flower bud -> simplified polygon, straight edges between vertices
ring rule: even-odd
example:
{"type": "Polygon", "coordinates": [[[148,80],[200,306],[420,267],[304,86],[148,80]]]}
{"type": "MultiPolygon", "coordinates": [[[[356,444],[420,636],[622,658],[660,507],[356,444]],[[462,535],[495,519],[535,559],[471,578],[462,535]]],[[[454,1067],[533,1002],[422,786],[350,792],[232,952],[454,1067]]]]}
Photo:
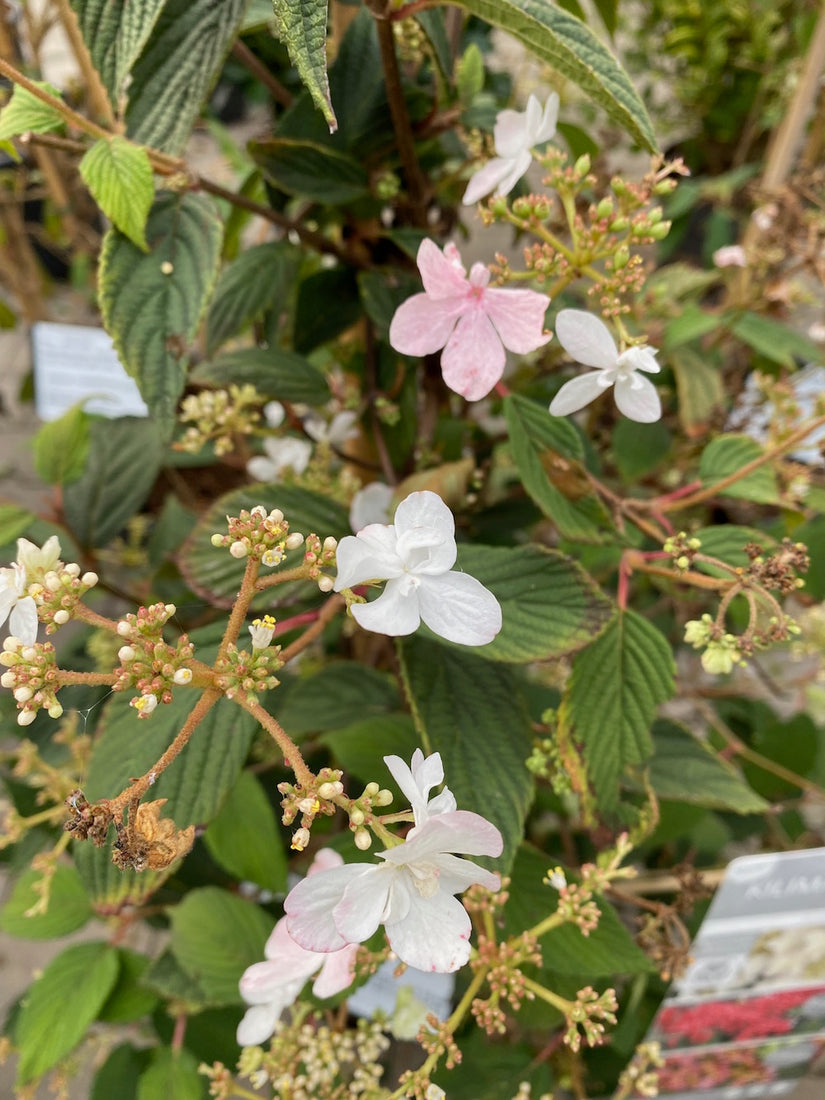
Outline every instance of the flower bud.
{"type": "Polygon", "coordinates": [[[172,678],[174,683],[178,685],[186,685],[192,682],[193,676],[191,669],[187,668],[178,668],[175,672],[172,678]]]}
{"type": "Polygon", "coordinates": [[[53,719],[57,719],[61,717],[63,713],[63,707],[59,702],[55,701],[48,709],[47,714],[53,719]]]}
{"type": "Polygon", "coordinates": [[[37,652],[36,648],[32,646],[28,646],[21,649],[19,654],[25,662],[31,662],[35,660],[37,656],[37,652]]]}
{"type": "Polygon", "coordinates": [[[122,664],[134,660],[136,654],[134,648],[128,644],[120,648],[117,655],[122,664]]]}
{"type": "Polygon", "coordinates": [[[44,584],[47,589],[52,592],[55,592],[59,590],[61,586],[61,581],[56,572],[50,570],[44,577],[44,584]]]}
{"type": "Polygon", "coordinates": [[[613,201],[608,197],[606,197],[600,201],[596,209],[596,214],[597,218],[602,219],[610,217],[613,211],[613,201]]]}
{"type": "Polygon", "coordinates": [[[318,793],[321,798],[329,800],[343,793],[343,784],[338,781],[322,783],[318,788],[318,793]]]}
{"type": "Polygon", "coordinates": [[[318,588],[323,593],[328,593],[332,591],[334,586],[334,579],[323,574],[318,581],[318,588]]]}
{"type": "Polygon", "coordinates": [[[301,827],[293,835],[291,845],[291,849],[298,851],[303,851],[309,843],[310,839],[310,833],[308,829],[301,827]]]}
{"type": "Polygon", "coordinates": [[[664,221],[649,227],[647,234],[655,240],[659,241],[665,239],[670,231],[671,225],[671,221],[664,221]]]}
{"type": "Polygon", "coordinates": [[[33,691],[27,686],[25,685],[18,687],[14,690],[13,695],[16,701],[21,702],[26,702],[32,697],[33,691]]]}
{"type": "Polygon", "coordinates": [[[15,653],[21,647],[22,643],[19,638],[10,635],[5,638],[3,642],[3,650],[6,652],[15,653]]]}
{"type": "Polygon", "coordinates": [[[374,782],[369,782],[364,790],[364,794],[366,797],[373,798],[378,794],[380,788],[378,783],[374,782]]]}
{"type": "Polygon", "coordinates": [[[323,550],[327,552],[331,552],[337,549],[338,542],[339,541],[332,536],[328,536],[323,543],[323,550]]]}
{"type": "Polygon", "coordinates": [[[355,845],[359,850],[364,851],[368,850],[371,847],[372,839],[371,835],[367,829],[362,827],[355,830],[354,841],[355,845]]]}
{"type": "Polygon", "coordinates": [[[78,577],[80,574],[80,566],[76,563],[69,563],[64,566],[64,572],[68,574],[73,577],[78,577]]]}
{"type": "Polygon", "coordinates": [[[53,622],[59,626],[64,625],[69,621],[70,615],[68,611],[64,609],[61,609],[54,613],[53,622]]]}
{"type": "Polygon", "coordinates": [[[365,815],[362,810],[355,808],[350,812],[350,824],[357,827],[363,825],[365,819],[365,815]]]}
{"type": "Polygon", "coordinates": [[[394,797],[391,791],[387,789],[380,789],[374,798],[373,801],[376,806],[383,807],[389,805],[393,802],[394,797]]]}
{"type": "Polygon", "coordinates": [[[0,675],[0,686],[7,688],[13,688],[16,681],[16,675],[10,670],[0,675]]]}
{"type": "Polygon", "coordinates": [[[295,532],[288,535],[285,544],[288,550],[293,550],[299,548],[303,543],[304,537],[301,533],[295,532]]]}
{"type": "Polygon", "coordinates": [[[85,586],[90,588],[96,586],[99,580],[98,574],[92,571],[87,571],[81,578],[81,583],[85,586]]]}
{"type": "Polygon", "coordinates": [[[248,549],[246,544],[242,541],[238,540],[230,545],[229,551],[232,556],[237,559],[242,559],[248,555],[248,549]]]}
{"type": "Polygon", "coordinates": [[[28,709],[29,710],[22,710],[18,713],[17,722],[19,726],[29,726],[35,719],[37,711],[28,709]]]}
{"type": "Polygon", "coordinates": [[[574,172],[581,177],[585,176],[589,173],[591,166],[591,159],[588,154],[584,154],[576,160],[574,167],[574,172]]]}
{"type": "Polygon", "coordinates": [[[274,525],[278,525],[282,523],[284,519],[284,513],[279,509],[273,509],[269,514],[269,521],[274,525]]]}
{"type": "Polygon", "coordinates": [[[122,637],[130,637],[132,633],[132,627],[125,619],[118,622],[116,629],[117,634],[122,637]]]}
{"type": "Polygon", "coordinates": [[[613,270],[616,271],[623,269],[629,261],[629,251],[625,246],[621,246],[615,251],[613,259],[613,270]]]}

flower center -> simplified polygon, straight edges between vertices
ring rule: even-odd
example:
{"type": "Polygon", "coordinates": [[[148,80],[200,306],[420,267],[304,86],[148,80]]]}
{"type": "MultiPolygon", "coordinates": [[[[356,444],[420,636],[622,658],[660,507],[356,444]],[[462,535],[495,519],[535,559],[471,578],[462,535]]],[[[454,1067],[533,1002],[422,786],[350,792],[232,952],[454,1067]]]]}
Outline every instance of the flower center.
{"type": "Polygon", "coordinates": [[[406,868],[412,877],[413,883],[420,896],[424,898],[432,898],[439,890],[439,869],[436,864],[423,861],[407,864],[406,868]]]}

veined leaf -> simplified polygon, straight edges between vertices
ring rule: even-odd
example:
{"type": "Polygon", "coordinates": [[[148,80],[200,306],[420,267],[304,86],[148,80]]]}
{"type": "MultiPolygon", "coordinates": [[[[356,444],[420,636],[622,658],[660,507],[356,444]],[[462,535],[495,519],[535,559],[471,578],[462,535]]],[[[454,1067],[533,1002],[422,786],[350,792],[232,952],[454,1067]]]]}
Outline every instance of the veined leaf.
{"type": "Polygon", "coordinates": [[[278,719],[290,735],[297,738],[310,733],[340,728],[353,722],[389,713],[398,709],[399,701],[395,681],[386,674],[350,660],[327,665],[323,670],[298,680],[290,686],[286,700],[277,708],[278,719]]]}
{"type": "Polygon", "coordinates": [[[104,324],[128,373],[135,378],[152,415],[168,433],[173,429],[177,402],[184,386],[185,374],[182,361],[186,343],[193,338],[217,276],[220,252],[222,225],[214,201],[203,196],[164,193],[155,200],[145,228],[150,252],[144,253],[118,229],[109,230],[104,241],[100,266],[100,300],[104,324]]]}
{"type": "Polygon", "coordinates": [[[86,152],[79,165],[80,173],[95,200],[103,212],[121,232],[143,251],[148,251],[145,233],[146,223],[154,196],[153,173],[146,150],[122,137],[116,135],[109,139],[100,139],[86,152]]]}
{"type": "Polygon", "coordinates": [[[270,242],[244,250],[238,258],[224,268],[218,280],[209,310],[207,324],[207,353],[211,355],[226,340],[240,331],[268,306],[286,297],[295,278],[301,258],[300,252],[287,242],[270,242]]]}
{"type": "Polygon", "coordinates": [[[679,399],[679,419],[687,435],[694,438],[699,437],[705,433],[713,413],[724,406],[725,396],[721,373],[716,366],[691,348],[681,347],[668,355],[668,361],[674,372],[679,399]]]}
{"type": "Polygon", "coordinates": [[[369,180],[365,167],[354,157],[312,141],[283,137],[275,137],[253,145],[251,150],[257,162],[271,182],[289,194],[299,195],[320,202],[334,205],[351,202],[369,194],[369,180]]]}
{"type": "Polygon", "coordinates": [[[523,823],[533,795],[533,779],[524,765],[532,746],[530,722],[511,670],[503,666],[491,664],[477,656],[453,650],[419,638],[404,639],[399,646],[405,691],[426,753],[441,752],[446,782],[455,795],[459,808],[477,812],[498,826],[504,840],[503,856],[493,860],[479,860],[502,874],[507,874],[523,834],[523,823]]]}
{"type": "Polygon", "coordinates": [[[149,1060],[149,1051],[144,1049],[138,1050],[126,1042],[113,1050],[96,1074],[92,1083],[89,1100],[111,1100],[116,1097],[120,1100],[136,1100],[138,1083],[141,1072],[145,1069],[149,1060]]]}
{"type": "Polygon", "coordinates": [[[174,155],[182,150],[208,93],[215,81],[240,24],[248,0],[166,0],[137,61],[132,66],[126,119],[128,136],[141,143],[174,155]]]}
{"type": "MultiPolygon", "coordinates": [[[[748,435],[733,433],[715,437],[702,452],[699,467],[699,475],[704,484],[710,486],[737,472],[764,453],[762,447],[748,435]]],[[[779,500],[775,474],[767,462],[766,463],[721,490],[720,494],[759,503],[774,504],[779,500]]]]}
{"type": "Polygon", "coordinates": [[[617,806],[620,779],[627,765],[643,763],[653,752],[650,728],[658,706],[672,695],[674,690],[674,661],[670,647],[663,635],[642,616],[630,611],[619,611],[612,623],[591,646],[577,655],[558,719],[572,729],[573,736],[583,744],[588,776],[602,808],[610,810],[617,806]]]}
{"type": "Polygon", "coordinates": [[[325,404],[331,397],[328,383],[324,374],[303,357],[292,352],[271,347],[266,349],[260,348],[245,348],[224,353],[212,360],[200,364],[189,374],[190,380],[219,386],[251,384],[263,395],[283,401],[319,406],[325,404]]]}
{"type": "Polygon", "coordinates": [[[273,809],[258,779],[250,771],[241,771],[234,786],[230,790],[220,811],[204,834],[204,843],[217,863],[239,880],[252,882],[260,886],[276,892],[285,890],[287,882],[287,870],[284,849],[284,838],[277,826],[273,809]]]}
{"type": "Polygon", "coordinates": [[[0,912],[0,930],[9,935],[27,939],[51,939],[65,935],[83,926],[93,914],[81,880],[76,870],[71,866],[58,865],[51,882],[48,907],[45,912],[26,916],[27,912],[38,902],[40,896],[34,892],[34,886],[43,879],[43,874],[33,869],[26,870],[15,883],[11,894],[0,912]]]}
{"type": "Polygon", "coordinates": [[[3,503],[0,506],[0,546],[5,546],[13,542],[18,536],[23,534],[36,517],[32,512],[15,504],[3,503]]]}
{"type": "Polygon", "coordinates": [[[158,1047],[153,1053],[151,1065],[143,1072],[137,1086],[136,1100],[204,1100],[206,1093],[206,1080],[198,1071],[198,1062],[194,1055],[186,1049],[174,1050],[168,1047],[158,1047]]]}
{"type": "Polygon", "coordinates": [[[79,478],[84,471],[90,447],[90,430],[89,417],[84,411],[80,403],[69,408],[62,416],[41,426],[34,438],[34,460],[37,473],[46,483],[54,485],[67,485],[79,478]]]}
{"type": "MultiPolygon", "coordinates": [[[[19,85],[15,85],[11,96],[0,113],[0,142],[27,132],[42,133],[60,128],[64,121],[59,112],[19,85]]],[[[35,82],[41,88],[59,99],[61,95],[60,91],[47,82],[35,82]]]]}
{"type": "Polygon", "coordinates": [[[287,48],[291,60],[333,133],[337,128],[337,120],[331,103],[326,68],[326,40],[328,0],[272,0],[280,38],[287,48]]]}
{"type": "Polygon", "coordinates": [[[460,6],[472,14],[508,32],[524,44],[526,48],[576,84],[599,105],[645,149],[655,153],[658,147],[651,123],[644,105],[621,66],[584,23],[549,0],[457,0],[460,6]]]}
{"type": "Polygon", "coordinates": [[[131,0],[125,5],[122,0],[70,0],[71,6],[77,16],[80,29],[93,63],[103,82],[113,106],[119,106],[124,93],[123,83],[145,44],[164,5],[165,0],[131,0]]]}
{"type": "Polygon", "coordinates": [[[780,321],[751,312],[744,312],[731,319],[729,326],[732,333],[758,353],[773,362],[792,368],[796,365],[796,357],[806,361],[822,362],[821,349],[810,340],[780,321]]]}

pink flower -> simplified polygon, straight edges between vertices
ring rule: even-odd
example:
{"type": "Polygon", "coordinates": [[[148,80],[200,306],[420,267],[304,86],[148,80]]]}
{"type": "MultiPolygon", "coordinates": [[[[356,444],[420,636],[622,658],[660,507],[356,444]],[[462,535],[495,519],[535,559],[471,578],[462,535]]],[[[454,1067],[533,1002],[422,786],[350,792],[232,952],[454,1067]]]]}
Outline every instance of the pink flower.
{"type": "Polygon", "coordinates": [[[487,394],[501,378],[505,364],[505,349],[522,355],[548,343],[552,334],[543,332],[544,316],[550,300],[546,295],[526,289],[489,288],[490,270],[481,263],[473,264],[468,278],[457,247],[450,242],[442,252],[432,240],[424,239],[419,247],[417,261],[425,292],[413,295],[399,307],[392,320],[389,335],[391,347],[405,355],[422,356],[444,349],[441,365],[446,385],[469,400],[479,400],[487,394]]]}
{"type": "MultiPolygon", "coordinates": [[[[240,1046],[258,1045],[270,1037],[283,1011],[294,1002],[307,980],[317,973],[313,988],[314,995],[320,998],[330,997],[347,988],[354,979],[354,960],[358,945],[352,944],[328,953],[318,953],[299,946],[289,934],[285,917],[275,925],[265,947],[266,961],[254,964],[245,971],[239,983],[241,995],[250,1007],[239,1024],[236,1037],[240,1046]]],[[[342,856],[330,849],[322,849],[317,854],[308,872],[308,877],[342,865],[342,856]]]]}
{"type": "Polygon", "coordinates": [[[729,245],[718,248],[713,254],[713,260],[714,264],[717,268],[734,267],[743,267],[747,266],[747,258],[744,249],[739,245],[729,245]]]}

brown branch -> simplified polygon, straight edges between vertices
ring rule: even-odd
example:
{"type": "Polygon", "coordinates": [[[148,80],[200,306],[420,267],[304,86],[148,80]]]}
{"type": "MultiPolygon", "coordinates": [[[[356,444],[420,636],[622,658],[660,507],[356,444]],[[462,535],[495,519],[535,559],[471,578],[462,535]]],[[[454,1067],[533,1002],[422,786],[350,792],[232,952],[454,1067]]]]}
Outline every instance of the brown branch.
{"type": "Polygon", "coordinates": [[[331,595],[321,610],[317,620],[294,642],[280,653],[281,661],[286,663],[300,652],[315,639],[320,636],[327,625],[343,606],[347,605],[344,597],[340,595],[331,595]]]}
{"type": "Polygon", "coordinates": [[[244,67],[264,85],[270,93],[275,101],[285,107],[289,107],[293,102],[292,94],[274,75],[249,48],[242,40],[238,39],[233,45],[231,52],[244,67]]]}
{"type": "Polygon", "coordinates": [[[89,104],[93,112],[111,128],[115,127],[115,118],[107,92],[98,73],[93,64],[87,47],[81,33],[77,17],[67,0],[55,0],[60,20],[76,59],[80,67],[89,98],[89,104]]]}

